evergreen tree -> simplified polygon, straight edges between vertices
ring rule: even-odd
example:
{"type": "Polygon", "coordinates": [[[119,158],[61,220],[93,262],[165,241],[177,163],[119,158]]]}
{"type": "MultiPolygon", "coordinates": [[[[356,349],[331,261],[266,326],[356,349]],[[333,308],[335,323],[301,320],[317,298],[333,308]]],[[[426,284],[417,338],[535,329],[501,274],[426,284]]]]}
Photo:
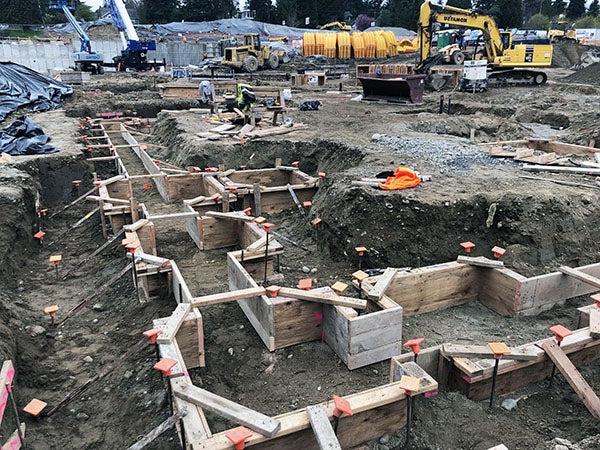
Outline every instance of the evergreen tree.
{"type": "Polygon", "coordinates": [[[497,24],[500,28],[517,28],[523,26],[523,8],[521,0],[495,0],[494,4],[490,12],[496,20],[497,24]]]}
{"type": "Polygon", "coordinates": [[[236,14],[236,7],[233,0],[187,0],[186,2],[181,8],[180,18],[187,21],[207,21],[233,17],[232,16],[236,14]]]}
{"type": "Polygon", "coordinates": [[[389,0],[382,10],[380,17],[380,25],[385,26],[397,26],[412,30],[416,30],[419,16],[421,1],[417,0],[389,0]]]}
{"type": "Polygon", "coordinates": [[[468,10],[472,9],[473,7],[471,0],[448,0],[447,5],[451,6],[468,10]]]}
{"type": "Polygon", "coordinates": [[[273,21],[275,17],[275,9],[272,4],[270,0],[249,0],[247,4],[249,10],[255,11],[256,15],[255,19],[258,21],[267,22],[269,23],[273,21]]]}
{"type": "Polygon", "coordinates": [[[540,14],[541,14],[547,17],[551,17],[554,13],[552,2],[551,0],[542,0],[542,2],[540,6],[540,14]]]}
{"type": "Polygon", "coordinates": [[[599,16],[600,14],[600,5],[599,0],[593,0],[588,9],[588,10],[587,14],[591,16],[599,16]]]}
{"type": "Polygon", "coordinates": [[[286,25],[294,27],[299,26],[298,5],[298,0],[277,0],[276,5],[276,10],[277,20],[279,24],[285,21],[286,25]]]}
{"type": "Polygon", "coordinates": [[[570,1],[566,9],[566,16],[571,19],[576,19],[581,17],[585,15],[586,9],[586,0],[570,0],[570,1]]]}
{"type": "Polygon", "coordinates": [[[44,13],[47,11],[47,2],[43,11],[38,0],[0,0],[0,23],[19,24],[38,24],[43,22],[44,13]]]}
{"type": "Polygon", "coordinates": [[[564,0],[554,0],[551,5],[551,13],[548,15],[551,17],[557,17],[565,13],[565,5],[564,0]]]}
{"type": "Polygon", "coordinates": [[[149,24],[156,23],[167,23],[172,22],[178,19],[178,8],[179,4],[178,0],[142,0],[140,7],[141,22],[149,24]]]}

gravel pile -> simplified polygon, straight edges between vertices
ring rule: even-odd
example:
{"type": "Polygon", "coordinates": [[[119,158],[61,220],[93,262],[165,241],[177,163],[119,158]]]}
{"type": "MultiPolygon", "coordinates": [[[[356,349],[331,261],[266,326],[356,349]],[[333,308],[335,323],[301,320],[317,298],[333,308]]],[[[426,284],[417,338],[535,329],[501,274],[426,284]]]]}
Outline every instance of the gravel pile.
{"type": "Polygon", "coordinates": [[[597,62],[574,73],[566,77],[565,80],[572,82],[588,84],[600,85],[600,62],[597,62]]]}
{"type": "Polygon", "coordinates": [[[475,166],[498,166],[506,164],[506,161],[496,158],[491,158],[484,150],[477,146],[445,140],[437,140],[415,137],[401,137],[376,134],[372,136],[372,141],[391,149],[406,158],[422,161],[439,169],[441,173],[447,174],[470,171],[475,166]]]}

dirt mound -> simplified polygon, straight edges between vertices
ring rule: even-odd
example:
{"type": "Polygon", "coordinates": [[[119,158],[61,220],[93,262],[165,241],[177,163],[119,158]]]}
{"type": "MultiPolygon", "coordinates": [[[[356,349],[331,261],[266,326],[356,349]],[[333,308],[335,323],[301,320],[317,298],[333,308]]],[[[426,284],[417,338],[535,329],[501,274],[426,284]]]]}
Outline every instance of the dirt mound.
{"type": "Polygon", "coordinates": [[[580,63],[581,56],[589,49],[587,47],[571,40],[564,40],[566,41],[561,41],[554,44],[552,66],[562,68],[570,68],[580,63]]]}
{"type": "Polygon", "coordinates": [[[565,78],[566,81],[580,83],[589,84],[600,85],[600,62],[593,64],[574,73],[570,75],[565,78]]]}

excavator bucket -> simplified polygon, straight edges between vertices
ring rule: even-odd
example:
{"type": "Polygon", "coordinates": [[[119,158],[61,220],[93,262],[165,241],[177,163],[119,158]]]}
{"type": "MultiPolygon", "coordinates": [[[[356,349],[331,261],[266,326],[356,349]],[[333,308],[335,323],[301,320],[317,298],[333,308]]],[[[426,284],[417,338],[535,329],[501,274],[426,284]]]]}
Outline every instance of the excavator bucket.
{"type": "Polygon", "coordinates": [[[358,78],[363,88],[363,100],[386,100],[392,102],[422,104],[426,75],[407,75],[383,74],[378,76],[362,76],[358,78]]]}

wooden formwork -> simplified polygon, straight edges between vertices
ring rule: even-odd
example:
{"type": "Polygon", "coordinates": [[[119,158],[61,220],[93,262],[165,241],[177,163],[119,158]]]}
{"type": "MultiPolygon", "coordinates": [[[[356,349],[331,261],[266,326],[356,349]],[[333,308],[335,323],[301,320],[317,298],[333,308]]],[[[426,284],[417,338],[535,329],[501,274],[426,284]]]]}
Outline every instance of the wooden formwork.
{"type": "MultiPolygon", "coordinates": [[[[583,281],[569,276],[559,271],[532,277],[526,277],[508,268],[484,268],[456,262],[451,262],[405,271],[398,271],[384,292],[392,300],[404,308],[405,315],[429,312],[478,300],[491,309],[504,316],[527,315],[535,315],[571,298],[595,292],[597,288],[583,281]]],[[[595,277],[600,277],[600,262],[576,268],[576,270],[595,277]]],[[[368,277],[362,284],[367,291],[373,287],[382,276],[368,277]]]]}
{"type": "Polygon", "coordinates": [[[578,155],[593,155],[598,152],[598,149],[592,146],[588,146],[566,143],[550,139],[538,138],[529,138],[527,139],[492,142],[477,144],[481,146],[492,147],[500,147],[507,146],[521,148],[528,148],[549,153],[554,153],[559,156],[578,155]]]}
{"type": "Polygon", "coordinates": [[[290,188],[295,194],[299,202],[311,201],[318,188],[319,179],[308,175],[297,168],[284,166],[279,166],[272,168],[244,170],[229,170],[226,175],[218,178],[227,190],[235,190],[243,202],[243,208],[251,207],[256,215],[279,212],[296,207],[290,188]]]}

